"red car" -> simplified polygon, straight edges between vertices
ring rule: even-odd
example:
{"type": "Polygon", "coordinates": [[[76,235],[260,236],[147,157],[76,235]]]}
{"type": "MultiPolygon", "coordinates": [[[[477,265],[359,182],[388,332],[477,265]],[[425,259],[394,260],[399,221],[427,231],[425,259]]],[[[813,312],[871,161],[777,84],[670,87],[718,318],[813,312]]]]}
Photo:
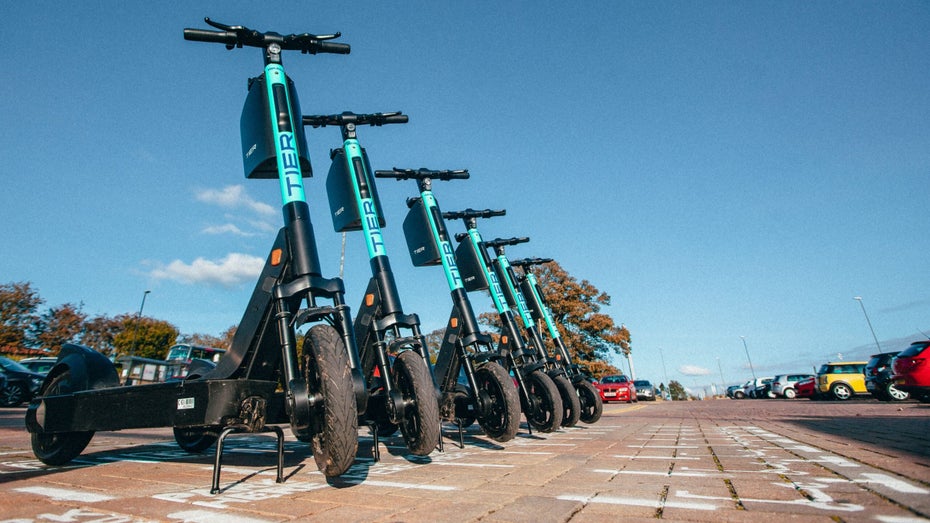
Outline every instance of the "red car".
{"type": "Polygon", "coordinates": [[[930,340],[913,343],[906,349],[898,354],[892,362],[893,380],[896,388],[910,393],[914,397],[925,403],[930,403],[930,340]]]}
{"type": "Polygon", "coordinates": [[[816,387],[816,376],[812,376],[796,382],[795,386],[796,398],[814,398],[816,387]]]}
{"type": "Polygon", "coordinates": [[[636,396],[636,390],[632,381],[624,375],[612,375],[602,377],[600,381],[594,384],[598,390],[603,403],[607,403],[611,401],[623,401],[629,403],[637,401],[636,396]]]}

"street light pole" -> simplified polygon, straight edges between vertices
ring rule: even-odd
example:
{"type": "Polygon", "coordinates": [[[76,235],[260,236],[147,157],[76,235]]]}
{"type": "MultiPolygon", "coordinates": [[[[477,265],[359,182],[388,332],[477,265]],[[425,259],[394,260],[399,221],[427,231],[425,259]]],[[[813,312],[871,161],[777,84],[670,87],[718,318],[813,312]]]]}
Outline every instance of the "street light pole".
{"type": "Polygon", "coordinates": [[[137,316],[137,320],[134,326],[133,340],[130,353],[130,356],[134,356],[136,347],[138,328],[142,315],[147,294],[151,292],[150,290],[145,290],[143,296],[139,312],[137,316]]]}
{"type": "Polygon", "coordinates": [[[859,302],[864,315],[866,319],[874,340],[879,351],[879,353],[884,353],[880,345],[865,308],[863,302],[862,296],[855,296],[853,299],[859,302]]]}
{"type": "Polygon", "coordinates": [[[721,380],[721,386],[725,388],[725,382],[719,357],[716,358],[716,359],[721,380]]]}
{"type": "Polygon", "coordinates": [[[753,377],[755,381],[756,377],[754,370],[749,353],[747,344],[746,343],[745,336],[740,336],[741,340],[742,340],[749,364],[753,377]]]}
{"type": "Polygon", "coordinates": [[[666,391],[670,390],[669,389],[669,383],[666,366],[665,364],[663,352],[661,347],[658,347],[659,353],[660,353],[660,357],[663,368],[663,374],[665,379],[665,383],[666,391]]]}

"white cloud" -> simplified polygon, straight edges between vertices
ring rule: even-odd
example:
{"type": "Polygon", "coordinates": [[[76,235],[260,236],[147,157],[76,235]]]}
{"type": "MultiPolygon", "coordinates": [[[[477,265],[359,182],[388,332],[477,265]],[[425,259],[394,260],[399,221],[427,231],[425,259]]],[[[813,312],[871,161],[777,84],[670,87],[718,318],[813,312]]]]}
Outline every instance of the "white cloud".
{"type": "Polygon", "coordinates": [[[248,233],[242,230],[234,224],[226,224],[222,225],[207,226],[201,231],[206,234],[212,234],[216,235],[223,234],[230,234],[247,237],[257,235],[254,233],[248,233]]]}
{"type": "Polygon", "coordinates": [[[243,185],[231,185],[220,189],[204,189],[197,192],[195,196],[197,200],[226,208],[239,209],[243,208],[251,210],[259,214],[268,216],[273,215],[277,212],[272,206],[253,199],[247,194],[243,185]]]}
{"type": "Polygon", "coordinates": [[[711,371],[708,369],[694,365],[680,365],[677,370],[680,373],[687,376],[703,376],[710,375],[711,371]]]}
{"type": "Polygon", "coordinates": [[[175,260],[164,266],[151,271],[150,276],[156,279],[164,279],[189,284],[196,284],[201,283],[231,287],[257,278],[263,267],[265,260],[262,258],[239,253],[231,253],[224,258],[214,261],[199,257],[189,264],[179,260],[175,260]]]}

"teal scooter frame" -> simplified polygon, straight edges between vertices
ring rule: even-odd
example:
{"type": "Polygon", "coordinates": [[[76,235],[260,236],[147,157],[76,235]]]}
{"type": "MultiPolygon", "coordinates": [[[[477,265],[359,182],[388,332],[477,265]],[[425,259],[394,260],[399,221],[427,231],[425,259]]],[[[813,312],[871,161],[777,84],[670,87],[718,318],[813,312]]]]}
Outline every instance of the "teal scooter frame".
{"type": "Polygon", "coordinates": [[[216,365],[206,362],[190,369],[188,380],[147,385],[121,387],[113,364],[103,355],[85,346],[66,345],[25,415],[36,457],[49,465],[64,465],[85,449],[95,431],[173,426],[176,442],[186,451],[199,452],[217,443],[212,492],[217,492],[223,439],[233,432],[276,432],[278,436],[278,481],[282,481],[283,433],[271,424],[288,423],[298,440],[309,441],[319,470],[327,477],[342,475],[354,462],[358,444],[357,418],[366,410],[368,395],[362,378],[349,308],[345,305],[343,280],[323,278],[302,180],[311,174],[297,94],[282,65],[281,52],[348,54],[350,46],[326,41],[340,36],[260,32],[241,26],[229,26],[205,19],[216,30],[184,29],[184,39],[223,44],[229,49],[253,47],[263,50],[265,68],[262,75],[251,80],[241,119],[243,161],[246,177],[278,179],[285,225],[279,230],[229,349],[216,365]],[[299,355],[296,330],[312,322],[299,355]],[[318,304],[320,299],[331,300],[333,305],[318,304]]]}
{"type": "MultiPolygon", "coordinates": [[[[440,426],[437,391],[433,380],[426,341],[420,330],[420,321],[417,315],[404,313],[381,230],[385,224],[367,153],[358,141],[357,130],[360,125],[377,126],[406,123],[409,117],[399,112],[366,114],[344,112],[340,114],[303,116],[303,125],[315,127],[338,126],[341,130],[343,146],[331,151],[332,164],[326,181],[335,232],[362,231],[372,273],[362,302],[355,316],[354,328],[363,373],[369,393],[368,409],[360,422],[373,426],[375,436],[388,436],[400,429],[408,449],[415,455],[427,455],[439,444],[440,426]]],[[[375,457],[379,456],[375,440],[375,457]]]]}
{"type": "Polygon", "coordinates": [[[573,360],[552,316],[532,267],[552,262],[552,258],[526,258],[510,261],[510,266],[522,269],[522,274],[512,271],[522,294],[528,304],[530,313],[535,320],[543,322],[556,352],[549,362],[562,368],[568,378],[576,389],[579,397],[581,409],[580,421],[590,424],[597,422],[602,414],[603,404],[599,394],[586,375],[573,360]]]}
{"type": "Polygon", "coordinates": [[[443,212],[443,218],[449,220],[463,219],[467,232],[454,235],[459,244],[456,250],[456,258],[467,292],[488,291],[502,326],[501,340],[498,347],[505,368],[512,373],[517,382],[522,408],[529,426],[543,432],[552,432],[562,425],[564,413],[563,401],[556,384],[546,372],[546,362],[538,357],[537,351],[527,345],[505,296],[498,276],[493,269],[477,227],[477,219],[506,215],[506,210],[469,210],[443,212]]]}
{"type": "Polygon", "coordinates": [[[458,422],[460,427],[476,420],[488,436],[502,443],[514,438],[519,428],[520,416],[520,399],[512,378],[498,361],[502,357],[493,348],[490,336],[482,332],[463,283],[440,209],[432,191],[432,180],[468,179],[469,175],[466,170],[395,169],[388,171],[376,171],[376,177],[400,180],[415,180],[420,196],[406,200],[409,210],[404,222],[404,230],[413,266],[442,265],[453,305],[434,367],[434,374],[440,389],[440,415],[443,420],[458,422]],[[457,383],[461,372],[468,386],[457,383]]]}

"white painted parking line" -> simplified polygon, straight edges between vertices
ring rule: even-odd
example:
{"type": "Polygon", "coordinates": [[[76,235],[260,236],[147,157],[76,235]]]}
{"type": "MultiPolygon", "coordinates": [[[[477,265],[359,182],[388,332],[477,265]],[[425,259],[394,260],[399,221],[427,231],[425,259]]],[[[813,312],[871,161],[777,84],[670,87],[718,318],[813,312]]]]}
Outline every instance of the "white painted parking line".
{"type": "Polygon", "coordinates": [[[609,496],[598,495],[593,497],[574,495],[560,495],[555,499],[571,501],[578,501],[587,504],[591,503],[649,507],[658,509],[662,507],[673,508],[678,508],[698,510],[715,510],[718,508],[715,504],[692,502],[683,502],[667,500],[663,503],[655,499],[609,496]]]}
{"type": "Polygon", "coordinates": [[[875,473],[862,473],[863,479],[852,479],[857,483],[877,483],[898,492],[916,494],[926,494],[930,493],[927,489],[921,488],[901,480],[885,474],[875,473]]]}
{"type": "Polygon", "coordinates": [[[627,445],[627,447],[632,448],[640,448],[663,449],[696,449],[701,447],[694,445],[647,445],[627,445]]]}
{"type": "Polygon", "coordinates": [[[220,513],[203,510],[189,510],[168,514],[167,517],[172,520],[195,523],[266,523],[267,520],[237,516],[227,513],[220,513]]]}
{"type": "Polygon", "coordinates": [[[686,457],[679,456],[675,457],[669,456],[647,456],[619,455],[615,455],[612,457],[619,458],[627,458],[631,460],[644,459],[669,460],[701,460],[697,457],[686,457]]]}
{"type": "Polygon", "coordinates": [[[93,503],[112,500],[114,497],[101,494],[49,487],[36,486],[34,487],[24,487],[12,489],[19,492],[34,494],[51,498],[56,501],[76,501],[80,502],[93,503]]]}
{"type": "MultiPolygon", "coordinates": [[[[739,497],[740,502],[744,503],[777,504],[782,505],[805,506],[828,511],[857,512],[864,510],[863,506],[850,503],[837,503],[830,497],[817,490],[812,487],[804,487],[804,491],[812,495],[815,499],[800,498],[792,500],[772,499],[762,499],[739,497]]],[[[732,501],[730,497],[700,495],[691,493],[687,491],[676,491],[675,496],[690,499],[732,501]]],[[[789,488],[794,488],[790,485],[784,485],[789,488]]],[[[777,482],[772,485],[779,485],[777,482]]]]}

